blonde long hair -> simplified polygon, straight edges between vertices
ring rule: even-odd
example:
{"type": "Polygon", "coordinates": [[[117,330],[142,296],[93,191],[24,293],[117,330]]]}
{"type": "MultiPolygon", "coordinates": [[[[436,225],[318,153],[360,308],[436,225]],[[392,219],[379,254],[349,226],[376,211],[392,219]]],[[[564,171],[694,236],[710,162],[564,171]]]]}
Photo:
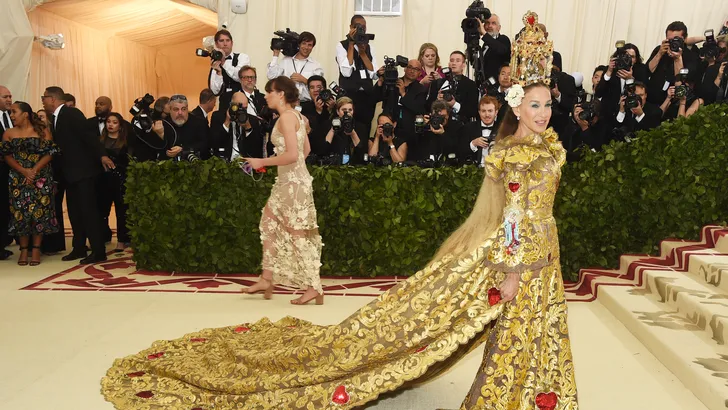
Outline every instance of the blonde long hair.
{"type": "MultiPolygon", "coordinates": [[[[476,249],[484,244],[487,239],[494,236],[503,221],[503,210],[505,206],[505,189],[501,181],[495,181],[485,173],[484,180],[477,197],[473,210],[466,220],[441,246],[432,261],[437,261],[449,254],[453,255],[456,260],[471,253],[476,249]]],[[[516,132],[519,122],[512,108],[509,107],[500,126],[495,139],[496,147],[502,141],[516,132]]],[[[542,83],[534,83],[523,88],[525,93],[536,87],[549,87],[542,83]]]]}

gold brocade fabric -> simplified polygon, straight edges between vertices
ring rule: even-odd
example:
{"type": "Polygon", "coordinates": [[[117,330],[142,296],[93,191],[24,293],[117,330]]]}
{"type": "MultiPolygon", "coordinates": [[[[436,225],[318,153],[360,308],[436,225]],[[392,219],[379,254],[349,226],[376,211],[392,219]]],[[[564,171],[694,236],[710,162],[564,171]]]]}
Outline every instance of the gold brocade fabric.
{"type": "MultiPolygon", "coordinates": [[[[304,142],[307,137],[305,124],[297,111],[299,122],[299,128],[297,132],[298,158],[294,164],[278,167],[278,175],[262,215],[259,227],[263,249],[262,268],[272,272],[274,283],[306,289],[311,285],[318,293],[323,293],[319,275],[321,264],[322,240],[318,230],[317,217],[313,195],[312,179],[306,166],[304,154],[304,142]]],[[[271,140],[275,147],[275,154],[282,154],[285,150],[285,139],[276,126],[271,133],[271,140]]]]}
{"type": "Polygon", "coordinates": [[[496,145],[485,170],[507,189],[507,208],[511,206],[518,225],[506,221],[497,235],[467,256],[454,260],[451,255],[429,265],[408,280],[392,288],[337,325],[321,326],[290,317],[272,323],[265,318],[255,323],[199,331],[175,340],[155,342],[151,348],[116,361],[102,380],[102,393],[118,410],[191,409],[351,409],[376,399],[380,394],[397,389],[411,380],[428,378],[445,369],[481,342],[486,342],[485,358],[461,409],[541,409],[577,410],[576,389],[566,318],[566,308],[559,264],[556,228],[550,212],[565,154],[552,131],[520,141],[509,137],[496,145]],[[518,295],[512,302],[489,303],[488,290],[499,285],[507,272],[519,272],[522,279],[518,295]],[[513,178],[519,178],[519,189],[514,191],[513,178]],[[493,266],[503,266],[504,271],[493,270],[493,266]],[[511,252],[506,257],[497,252],[511,252]]]}

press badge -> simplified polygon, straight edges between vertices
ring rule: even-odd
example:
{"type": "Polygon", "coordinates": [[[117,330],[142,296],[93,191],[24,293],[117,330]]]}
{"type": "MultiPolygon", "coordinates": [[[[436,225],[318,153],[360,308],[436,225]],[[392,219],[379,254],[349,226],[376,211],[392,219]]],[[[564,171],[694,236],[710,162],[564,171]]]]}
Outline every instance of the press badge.
{"type": "Polygon", "coordinates": [[[367,79],[367,71],[365,70],[359,70],[360,75],[361,79],[367,79]]]}
{"type": "Polygon", "coordinates": [[[667,91],[669,88],[671,83],[669,81],[665,81],[665,83],[663,87],[663,91],[667,91]]]}

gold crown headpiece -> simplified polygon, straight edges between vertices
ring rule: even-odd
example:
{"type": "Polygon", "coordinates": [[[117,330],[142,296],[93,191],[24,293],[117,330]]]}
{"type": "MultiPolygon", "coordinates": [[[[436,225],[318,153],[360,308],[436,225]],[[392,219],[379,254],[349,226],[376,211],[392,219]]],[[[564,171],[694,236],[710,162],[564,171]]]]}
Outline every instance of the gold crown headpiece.
{"type": "Polygon", "coordinates": [[[523,18],[523,22],[525,26],[518,37],[512,44],[511,59],[511,77],[513,84],[518,84],[524,87],[538,82],[550,84],[550,76],[553,64],[553,42],[547,39],[545,34],[538,25],[538,15],[532,11],[528,11],[523,18]]]}

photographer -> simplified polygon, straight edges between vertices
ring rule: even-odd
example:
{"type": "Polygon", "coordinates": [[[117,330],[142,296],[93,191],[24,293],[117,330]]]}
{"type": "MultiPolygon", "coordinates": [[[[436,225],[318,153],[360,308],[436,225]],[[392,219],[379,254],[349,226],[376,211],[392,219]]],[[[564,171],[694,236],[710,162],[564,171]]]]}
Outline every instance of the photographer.
{"type": "Polygon", "coordinates": [[[621,127],[626,133],[631,133],[643,130],[649,130],[655,128],[661,124],[662,112],[659,107],[653,104],[648,101],[648,93],[645,84],[636,82],[632,85],[633,91],[625,87],[628,95],[620,96],[619,111],[616,118],[617,126],[621,127]],[[634,107],[627,108],[625,103],[630,96],[636,97],[634,107]]]}
{"type": "Polygon", "coordinates": [[[479,120],[465,124],[462,130],[460,145],[460,158],[471,161],[479,166],[484,166],[485,160],[489,152],[490,145],[495,142],[498,129],[497,115],[501,107],[499,100],[492,96],[485,96],[480,99],[479,106],[479,120]]]}
{"type": "Polygon", "coordinates": [[[649,101],[654,104],[661,104],[665,98],[670,85],[674,83],[675,77],[682,68],[689,68],[693,80],[698,71],[699,58],[696,52],[686,50],[685,45],[685,40],[688,35],[688,30],[686,26],[683,22],[677,21],[668,25],[666,32],[666,39],[662,41],[661,45],[656,47],[653,51],[648,61],[647,65],[651,73],[649,81],[647,84],[647,93],[649,96],[649,101]]]}
{"type": "Polygon", "coordinates": [[[483,42],[481,56],[484,78],[497,77],[502,66],[509,63],[511,55],[511,43],[509,38],[504,34],[500,33],[501,28],[500,17],[493,13],[488,20],[484,21],[477,20],[480,23],[479,30],[483,42]]]}
{"type": "Polygon", "coordinates": [[[336,60],[339,67],[339,85],[346,91],[346,95],[351,99],[356,107],[356,119],[362,126],[362,133],[368,138],[377,100],[373,93],[373,80],[377,80],[376,67],[379,67],[373,47],[369,41],[373,36],[366,33],[366,21],[363,16],[357,15],[352,17],[346,39],[336,44],[336,60]]]}
{"type": "Polygon", "coordinates": [[[679,117],[687,117],[693,114],[702,104],[702,100],[694,93],[694,84],[688,80],[688,75],[681,72],[676,79],[675,85],[671,86],[668,90],[666,98],[660,108],[663,114],[662,121],[673,120],[679,117]]]}
{"type": "Polygon", "coordinates": [[[213,123],[210,133],[210,142],[212,155],[223,159],[227,161],[231,161],[239,157],[252,158],[266,158],[265,143],[265,134],[262,130],[259,119],[248,112],[250,101],[243,92],[238,92],[233,95],[230,106],[226,112],[216,111],[213,115],[213,123]],[[224,113],[224,121],[219,121],[224,113]]]}
{"type": "Polygon", "coordinates": [[[714,82],[716,95],[715,102],[720,103],[724,103],[728,102],[728,69],[727,67],[728,63],[722,62],[719,66],[718,74],[714,82]]]}
{"type": "Polygon", "coordinates": [[[382,107],[383,113],[389,115],[397,125],[397,135],[406,138],[412,137],[414,133],[414,123],[416,115],[425,115],[425,106],[427,94],[427,90],[417,79],[422,67],[418,60],[409,60],[404,71],[404,75],[396,81],[395,87],[391,88],[385,84],[384,72],[386,67],[381,67],[377,73],[379,78],[374,89],[375,96],[377,96],[377,100],[383,102],[382,107]]]}
{"type": "MultiPolygon", "coordinates": [[[[176,143],[176,135],[171,122],[167,121],[170,110],[170,97],[163,96],[154,101],[154,105],[145,116],[144,121],[136,116],[131,122],[131,127],[134,133],[134,137],[130,138],[129,145],[130,149],[134,154],[135,160],[141,162],[148,161],[167,160],[171,158],[165,154],[176,143]],[[155,133],[155,128],[161,131],[155,133]],[[166,137],[160,137],[160,133],[166,137]]],[[[135,100],[135,106],[140,103],[142,98],[135,100]]]]}
{"type": "Polygon", "coordinates": [[[625,44],[621,41],[617,43],[617,49],[610,59],[609,64],[606,69],[601,80],[595,88],[595,97],[601,101],[601,115],[605,118],[614,118],[617,113],[620,98],[623,93],[627,80],[633,80],[645,83],[648,81],[650,72],[646,65],[642,63],[642,58],[638,48],[630,43],[625,44]]]}
{"type": "Polygon", "coordinates": [[[465,122],[469,121],[477,116],[477,107],[479,95],[479,91],[475,82],[463,75],[466,65],[466,55],[460,51],[453,51],[450,55],[448,67],[451,72],[444,78],[431,82],[428,94],[426,108],[431,107],[436,100],[441,100],[446,102],[452,112],[454,118],[465,122]]]}
{"type": "Polygon", "coordinates": [[[463,125],[460,121],[455,120],[451,118],[451,109],[449,104],[444,101],[435,101],[432,105],[432,110],[430,115],[424,115],[426,128],[421,134],[416,134],[409,147],[409,156],[413,161],[441,160],[443,156],[447,156],[451,154],[458,155],[458,143],[461,133],[463,125]]]}
{"type": "Polygon", "coordinates": [[[217,50],[222,52],[222,60],[212,60],[209,77],[208,86],[219,99],[219,109],[223,111],[227,110],[233,93],[241,90],[241,85],[239,81],[239,72],[241,67],[250,65],[250,59],[248,55],[241,53],[232,53],[233,41],[231,33],[227,29],[222,29],[217,32],[214,37],[217,50]]]}
{"type": "Polygon", "coordinates": [[[356,120],[353,101],[347,97],[342,97],[337,100],[336,105],[336,112],[337,116],[331,121],[335,123],[325,136],[325,144],[324,155],[337,155],[348,156],[350,159],[349,163],[362,163],[365,155],[368,151],[368,138],[362,138],[364,125],[356,120]]]}
{"type": "Polygon", "coordinates": [[[273,58],[268,65],[267,76],[269,80],[283,75],[290,78],[296,83],[296,87],[299,91],[300,101],[303,102],[312,100],[307,87],[308,78],[314,75],[320,76],[324,76],[324,70],[318,62],[310,57],[312,51],[316,44],[316,38],[311,32],[302,32],[298,37],[298,51],[294,57],[284,56],[279,62],[280,49],[273,49],[273,58]]]}
{"type": "MultiPolygon", "coordinates": [[[[176,141],[172,147],[165,151],[166,157],[187,160],[187,156],[191,153],[197,156],[201,159],[206,159],[210,157],[209,146],[209,129],[207,123],[204,119],[194,116],[189,115],[187,98],[183,95],[173,95],[170,99],[170,117],[172,126],[176,136],[176,141]]],[[[161,139],[165,140],[167,130],[160,121],[155,121],[153,130],[161,139]]]]}
{"type": "Polygon", "coordinates": [[[401,163],[406,161],[408,148],[407,143],[407,138],[396,135],[397,124],[388,113],[381,113],[377,120],[377,128],[373,138],[369,140],[369,155],[370,159],[377,157],[387,159],[395,163],[401,163]]]}
{"type": "Polygon", "coordinates": [[[561,138],[567,153],[567,161],[576,161],[580,159],[580,154],[575,151],[584,144],[593,150],[600,150],[603,145],[608,144],[611,140],[611,125],[605,121],[601,121],[601,114],[602,110],[600,101],[594,99],[576,104],[573,111],[572,116],[573,121],[569,124],[561,138]]]}
{"type": "Polygon", "coordinates": [[[570,120],[570,116],[577,99],[576,90],[576,83],[574,77],[561,71],[558,67],[554,66],[552,72],[550,88],[551,94],[553,101],[553,110],[550,125],[558,133],[563,133],[570,120]]]}
{"type": "Polygon", "coordinates": [[[320,93],[326,89],[326,81],[324,77],[315,75],[308,78],[308,90],[312,100],[301,103],[301,114],[307,118],[311,129],[309,133],[309,140],[312,154],[319,156],[325,155],[328,148],[328,143],[326,143],[326,136],[331,128],[331,118],[336,105],[336,101],[333,94],[325,102],[320,93]]]}

